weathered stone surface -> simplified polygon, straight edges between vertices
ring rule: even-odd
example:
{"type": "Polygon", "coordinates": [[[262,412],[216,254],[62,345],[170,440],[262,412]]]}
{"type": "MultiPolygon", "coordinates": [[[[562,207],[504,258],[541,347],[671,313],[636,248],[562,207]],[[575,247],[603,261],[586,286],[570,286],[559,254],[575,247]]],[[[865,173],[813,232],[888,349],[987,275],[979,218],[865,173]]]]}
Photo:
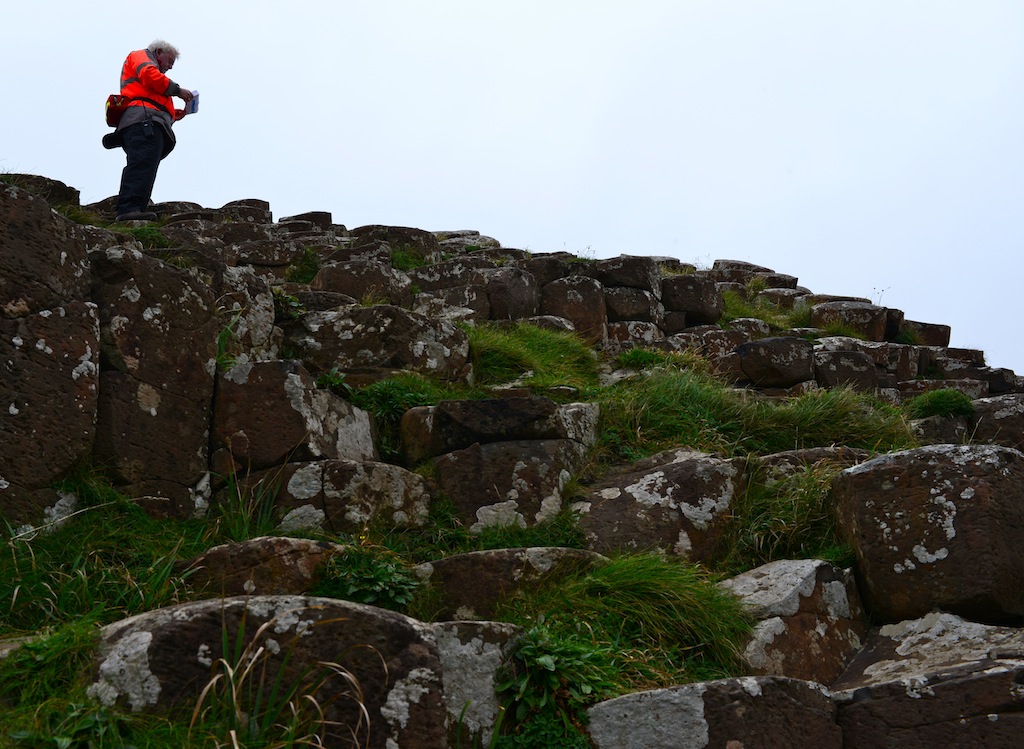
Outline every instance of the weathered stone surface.
{"type": "Polygon", "coordinates": [[[49,309],[55,309],[70,301],[88,299],[90,279],[87,256],[88,246],[85,233],[73,223],[54,213],[43,199],[4,182],[0,184],[0,317],[15,318],[49,309]]]}
{"type": "MultiPolygon", "coordinates": [[[[165,712],[175,708],[191,708],[213,675],[224,672],[223,657],[233,669],[246,664],[230,662],[234,654],[223,652],[223,643],[248,645],[241,658],[245,659],[260,648],[259,667],[267,670],[266,684],[272,685],[283,668],[285,684],[296,687],[300,699],[312,680],[325,673],[324,663],[336,663],[358,679],[362,701],[370,717],[368,733],[364,727],[361,737],[371,749],[392,749],[397,746],[442,749],[446,747],[445,707],[442,692],[441,665],[432,628],[396,613],[368,606],[324,598],[296,596],[252,596],[182,604],[136,616],[104,627],[90,696],[106,705],[121,705],[134,711],[165,712]]],[[[332,674],[315,696],[327,719],[341,725],[326,726],[325,747],[351,747],[350,729],[357,725],[357,705],[348,682],[332,674]]]]}
{"type": "Polygon", "coordinates": [[[785,676],[829,684],[837,679],[861,647],[866,625],[858,594],[851,574],[821,560],[778,560],[724,581],[721,586],[739,597],[751,615],[759,620],[744,650],[743,657],[752,673],[785,676]]]}
{"type": "Polygon", "coordinates": [[[394,528],[419,527],[427,524],[431,500],[437,490],[423,477],[394,465],[366,460],[330,460],[305,463],[291,462],[275,470],[253,475],[244,482],[245,487],[264,485],[273,495],[279,531],[322,530],[335,534],[360,532],[371,524],[394,528]]]}
{"type": "Polygon", "coordinates": [[[432,624],[438,648],[442,669],[443,691],[448,711],[449,747],[467,746],[490,746],[496,724],[501,714],[501,706],[496,690],[500,670],[513,651],[521,631],[519,627],[501,622],[452,621],[432,624]]]}
{"type": "Polygon", "coordinates": [[[967,419],[963,417],[932,416],[926,418],[909,421],[910,430],[922,445],[929,444],[965,444],[971,442],[985,442],[990,440],[978,439],[972,439],[973,434],[967,419]]]}
{"type": "Polygon", "coordinates": [[[304,361],[318,370],[328,371],[335,367],[344,370],[363,368],[408,369],[450,380],[465,380],[470,374],[468,338],[465,332],[445,320],[433,320],[393,305],[378,305],[371,307],[354,306],[304,314],[287,328],[286,336],[304,361]]]}
{"type": "Polygon", "coordinates": [[[500,604],[522,588],[536,585],[541,580],[556,580],[569,574],[589,569],[608,560],[599,554],[578,549],[554,547],[527,548],[490,550],[453,555],[443,559],[419,565],[415,568],[416,575],[436,593],[438,610],[434,615],[435,620],[477,620],[494,618],[500,604]]]}
{"type": "Polygon", "coordinates": [[[320,268],[310,285],[313,290],[322,290],[345,294],[359,300],[369,300],[375,303],[385,302],[399,306],[408,305],[412,299],[412,282],[406,273],[379,262],[360,260],[331,263],[320,268]]]}
{"type": "Polygon", "coordinates": [[[268,224],[272,222],[272,215],[269,202],[258,198],[248,198],[231,201],[222,206],[219,210],[223,215],[237,221],[248,223],[268,224]]]}
{"type": "Polygon", "coordinates": [[[670,276],[662,280],[662,301],[666,310],[684,312],[688,321],[692,325],[713,324],[718,322],[724,311],[724,300],[714,281],[704,276],[694,274],[670,276]]]}
{"type": "Polygon", "coordinates": [[[991,622],[1024,615],[1024,588],[1020,584],[1020,549],[1024,547],[1024,453],[1009,448],[977,445],[933,445],[880,457],[845,470],[833,480],[832,489],[844,535],[855,548],[859,584],[866,608],[875,621],[890,622],[917,617],[938,608],[977,620],[991,622]]]}
{"type": "Polygon", "coordinates": [[[51,206],[67,206],[76,207],[80,205],[80,191],[57,180],[38,175],[15,173],[4,173],[4,183],[8,185],[12,184],[25,191],[41,199],[51,206]]]}
{"type": "Polygon", "coordinates": [[[588,343],[593,344],[603,341],[607,335],[607,311],[603,286],[595,279],[580,275],[572,275],[552,281],[541,288],[541,311],[546,314],[562,317],[571,321],[577,333],[588,343]]]}
{"type": "Polygon", "coordinates": [[[873,455],[867,450],[838,446],[798,449],[762,456],[754,456],[752,460],[764,476],[766,483],[770,484],[786,478],[800,471],[825,465],[847,468],[870,459],[873,455]]]}
{"type": "Polygon", "coordinates": [[[853,330],[871,341],[885,341],[887,318],[886,308],[863,302],[832,301],[813,305],[811,312],[811,325],[820,328],[827,328],[831,326],[840,326],[853,330]]]}
{"type": "Polygon", "coordinates": [[[479,283],[476,272],[481,269],[497,267],[492,260],[480,256],[472,255],[469,256],[460,256],[429,265],[419,267],[408,271],[408,276],[413,285],[423,292],[431,292],[479,283]]]}
{"type": "Polygon", "coordinates": [[[476,443],[466,449],[450,452],[434,460],[438,486],[453,503],[461,516],[474,532],[489,526],[514,525],[529,527],[553,518],[562,508],[562,490],[583,456],[582,444],[569,439],[548,439],[544,440],[523,440],[482,444],[476,443]]]}
{"type": "Polygon", "coordinates": [[[376,456],[370,415],[328,390],[317,388],[312,376],[297,361],[273,360],[238,364],[219,376],[213,423],[213,446],[231,456],[232,471],[257,470],[287,462],[320,459],[342,459],[373,460],[376,456]]]}
{"type": "Polygon", "coordinates": [[[823,387],[831,388],[845,386],[864,392],[873,392],[879,383],[874,360],[866,353],[854,351],[839,352],[819,351],[814,353],[814,366],[815,380],[823,387]]]}
{"type": "Polygon", "coordinates": [[[114,248],[91,254],[95,285],[91,293],[99,308],[101,340],[99,407],[94,458],[107,468],[119,486],[131,496],[154,495],[170,500],[154,511],[179,516],[193,512],[204,503],[201,486],[209,470],[208,448],[215,367],[218,320],[213,292],[198,276],[135,252],[114,248]]]}
{"type": "Polygon", "coordinates": [[[90,459],[97,421],[99,374],[99,323],[96,305],[81,301],[71,301],[52,310],[43,310],[12,319],[0,317],[0,492],[0,515],[16,526],[27,524],[36,525],[48,517],[44,508],[54,506],[55,495],[49,490],[74,464],[90,459]]]}
{"type": "Polygon", "coordinates": [[[908,320],[904,320],[902,326],[917,343],[924,346],[938,346],[945,347],[949,345],[951,333],[951,328],[947,325],[920,322],[908,320]]]}
{"type": "Polygon", "coordinates": [[[369,225],[355,228],[349,231],[355,243],[366,244],[374,242],[386,242],[392,249],[408,252],[430,264],[441,261],[441,252],[437,237],[431,232],[416,228],[378,225],[369,225]]]}
{"type": "Polygon", "coordinates": [[[839,749],[844,746],[842,732],[835,720],[836,710],[824,689],[819,684],[780,677],[760,676],[692,683],[669,688],[630,694],[600,703],[588,710],[588,731],[596,749],[689,749],[757,747],[761,749],[791,749],[796,746],[824,749],[839,749]]]}
{"type": "Polygon", "coordinates": [[[606,348],[611,351],[626,349],[635,346],[650,347],[664,340],[664,334],[656,323],[640,321],[624,321],[607,324],[607,339],[606,348]]]}
{"type": "Polygon", "coordinates": [[[760,387],[789,387],[805,381],[814,379],[814,359],[813,344],[807,340],[791,337],[769,337],[741,344],[736,349],[742,371],[753,384],[760,387]]]}
{"type": "Polygon", "coordinates": [[[223,338],[223,350],[220,357],[238,361],[259,361],[277,358],[281,335],[280,329],[275,327],[275,305],[273,293],[265,278],[259,277],[250,266],[226,267],[220,277],[218,300],[221,307],[229,317],[228,332],[223,338]]]}
{"type": "Polygon", "coordinates": [[[722,458],[686,450],[680,450],[665,456],[664,463],[610,478],[596,485],[585,499],[575,504],[573,508],[581,514],[580,525],[592,550],[604,553],[619,550],[659,550],[695,561],[707,562],[714,557],[720,537],[728,520],[733,501],[746,485],[742,461],[722,458]]]}
{"type": "Polygon", "coordinates": [[[414,465],[447,452],[468,448],[475,442],[485,443],[512,440],[573,439],[589,447],[595,440],[599,410],[596,404],[571,404],[559,406],[549,399],[537,396],[492,399],[443,401],[435,406],[419,407],[408,410],[403,416],[401,425],[403,453],[408,464],[414,465]]]}
{"type": "Polygon", "coordinates": [[[941,389],[952,389],[963,393],[973,400],[987,397],[989,396],[988,383],[973,379],[933,379],[900,381],[898,385],[901,397],[905,399],[928,392],[941,389]]]}
{"type": "Polygon", "coordinates": [[[197,557],[179,566],[190,587],[203,593],[226,596],[265,595],[296,595],[308,592],[316,582],[321,564],[331,555],[344,553],[345,547],[323,541],[282,537],[259,537],[245,541],[229,543],[213,547],[197,557]]]}
{"type": "Polygon", "coordinates": [[[597,261],[588,271],[606,287],[628,287],[649,291],[656,299],[661,300],[661,270],[657,261],[654,257],[621,255],[617,257],[597,261]]]}
{"type": "Polygon", "coordinates": [[[654,323],[660,325],[664,315],[664,309],[661,304],[650,291],[627,287],[604,287],[604,293],[608,323],[628,321],[642,321],[654,323]]]}
{"type": "Polygon", "coordinates": [[[516,320],[528,318],[537,315],[540,310],[540,287],[534,277],[526,271],[514,267],[507,266],[496,268],[479,270],[474,274],[476,281],[485,287],[490,309],[491,318],[497,320],[516,320]]]}
{"type": "Polygon", "coordinates": [[[1007,749],[1020,746],[1024,719],[1024,639],[1021,629],[980,625],[947,613],[933,612],[922,618],[882,627],[833,688],[833,700],[839,705],[838,719],[847,749],[931,749],[935,747],[967,747],[971,749],[1007,749]]]}
{"type": "Polygon", "coordinates": [[[521,267],[532,274],[542,288],[553,281],[572,275],[588,275],[579,270],[586,263],[577,256],[567,252],[555,252],[553,253],[535,253],[523,260],[521,267]]]}
{"type": "Polygon", "coordinates": [[[971,433],[974,441],[1001,445],[1024,451],[1024,394],[1017,393],[973,400],[974,414],[971,433]]]}

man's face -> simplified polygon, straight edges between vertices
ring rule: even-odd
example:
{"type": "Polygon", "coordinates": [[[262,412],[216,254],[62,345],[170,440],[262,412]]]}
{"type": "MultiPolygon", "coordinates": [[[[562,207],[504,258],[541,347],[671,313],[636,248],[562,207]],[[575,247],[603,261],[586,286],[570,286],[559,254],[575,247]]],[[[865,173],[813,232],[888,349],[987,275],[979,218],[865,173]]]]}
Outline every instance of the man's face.
{"type": "Polygon", "coordinates": [[[164,73],[172,69],[176,59],[176,56],[164,50],[157,50],[155,55],[160,71],[164,73]]]}

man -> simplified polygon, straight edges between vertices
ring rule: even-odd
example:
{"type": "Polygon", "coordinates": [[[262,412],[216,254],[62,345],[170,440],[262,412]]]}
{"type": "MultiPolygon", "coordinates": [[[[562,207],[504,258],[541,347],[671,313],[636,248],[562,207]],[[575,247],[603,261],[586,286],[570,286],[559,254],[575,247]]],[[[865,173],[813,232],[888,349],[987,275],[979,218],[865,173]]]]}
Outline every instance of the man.
{"type": "Polygon", "coordinates": [[[147,211],[160,161],[170,153],[176,143],[172,128],[173,123],[185,115],[184,110],[175,110],[172,97],[176,96],[189,103],[194,95],[165,75],[173,66],[179,54],[177,48],[162,40],[151,42],[147,49],[132,52],[127,58],[122,68],[120,93],[129,100],[115,132],[103,137],[103,145],[109,149],[123,147],[127,155],[127,163],[122,173],[118,202],[115,213],[117,221],[140,220],[156,220],[157,214],[147,211]]]}

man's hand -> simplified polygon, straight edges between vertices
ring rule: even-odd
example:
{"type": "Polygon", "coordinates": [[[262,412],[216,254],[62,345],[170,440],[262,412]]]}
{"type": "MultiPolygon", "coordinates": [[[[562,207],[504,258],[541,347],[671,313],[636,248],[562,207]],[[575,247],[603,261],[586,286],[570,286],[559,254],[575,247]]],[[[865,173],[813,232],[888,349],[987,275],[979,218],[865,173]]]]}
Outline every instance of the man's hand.
{"type": "Polygon", "coordinates": [[[194,97],[191,91],[181,87],[181,89],[178,96],[186,102],[186,103],[191,102],[194,97]]]}

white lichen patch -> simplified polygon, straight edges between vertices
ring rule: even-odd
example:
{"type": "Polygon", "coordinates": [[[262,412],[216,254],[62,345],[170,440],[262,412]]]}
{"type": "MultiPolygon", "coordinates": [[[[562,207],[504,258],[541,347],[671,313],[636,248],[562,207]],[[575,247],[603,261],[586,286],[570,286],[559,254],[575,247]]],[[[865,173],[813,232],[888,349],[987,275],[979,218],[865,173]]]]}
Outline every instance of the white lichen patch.
{"type": "Polygon", "coordinates": [[[410,671],[406,677],[397,681],[394,686],[389,692],[384,704],[380,707],[380,714],[391,727],[392,731],[392,738],[398,739],[399,730],[404,728],[408,725],[412,706],[418,704],[422,698],[434,688],[438,681],[437,675],[432,670],[425,668],[417,668],[410,671]]]}
{"type": "Polygon", "coordinates": [[[470,531],[476,533],[488,527],[495,526],[507,526],[514,525],[525,528],[526,524],[525,518],[519,511],[519,504],[514,500],[509,500],[478,508],[476,513],[477,521],[471,526],[470,531]]]}
{"type": "Polygon", "coordinates": [[[99,680],[90,686],[87,691],[89,696],[107,706],[111,706],[120,698],[125,697],[133,712],[140,712],[143,708],[157,704],[161,689],[159,681],[150,670],[148,658],[148,649],[153,638],[152,632],[135,631],[118,640],[99,666],[99,680]]]}
{"type": "Polygon", "coordinates": [[[290,511],[282,519],[278,526],[278,530],[283,533],[289,533],[298,531],[319,529],[323,527],[326,521],[326,511],[307,503],[290,511]]]}

